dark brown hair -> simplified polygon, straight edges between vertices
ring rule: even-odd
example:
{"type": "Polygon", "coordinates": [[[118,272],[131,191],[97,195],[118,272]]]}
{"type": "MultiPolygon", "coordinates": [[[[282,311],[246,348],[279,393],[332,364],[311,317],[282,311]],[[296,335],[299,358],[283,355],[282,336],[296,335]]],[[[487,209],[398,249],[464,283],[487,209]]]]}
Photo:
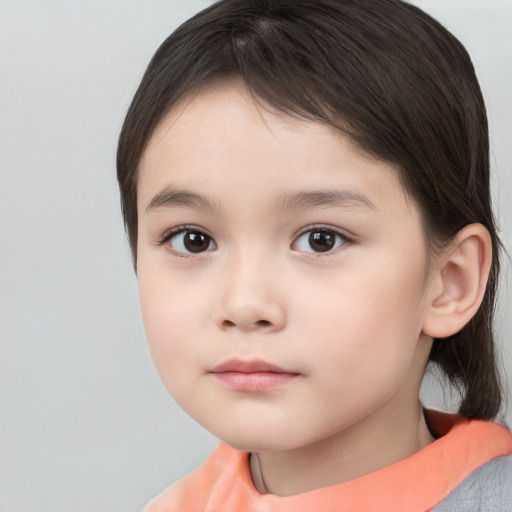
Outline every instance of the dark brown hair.
{"type": "Polygon", "coordinates": [[[257,100],[264,102],[288,114],[329,124],[349,133],[363,151],[398,168],[402,183],[419,206],[428,247],[439,247],[453,239],[459,230],[471,223],[482,223],[488,230],[492,238],[493,263],[483,303],[474,318],[458,333],[445,339],[436,339],[429,359],[438,365],[461,393],[460,415],[487,419],[495,417],[500,409],[501,393],[495,359],[492,325],[499,266],[499,241],[490,201],[488,129],[485,106],[470,57],[460,42],[436,21],[419,9],[399,0],[222,0],[202,11],[184,23],[164,41],[150,62],[129,109],[119,139],[117,164],[123,214],[135,264],[137,241],[137,177],[139,161],[157,124],[179,99],[218,79],[234,76],[241,78],[257,100]]]}

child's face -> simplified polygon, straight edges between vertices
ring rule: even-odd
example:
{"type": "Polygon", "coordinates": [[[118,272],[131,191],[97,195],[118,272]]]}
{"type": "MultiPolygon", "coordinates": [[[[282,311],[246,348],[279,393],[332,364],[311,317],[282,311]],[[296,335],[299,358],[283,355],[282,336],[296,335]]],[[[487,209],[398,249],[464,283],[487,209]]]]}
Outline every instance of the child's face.
{"type": "Polygon", "coordinates": [[[421,331],[431,286],[427,273],[424,242],[418,211],[403,189],[392,166],[364,157],[342,133],[319,123],[307,122],[257,108],[241,84],[219,84],[176,106],[155,131],[142,158],[138,188],[139,235],[138,244],[138,280],[144,323],[154,360],[165,385],[183,409],[219,438],[241,449],[274,451],[307,446],[317,441],[346,435],[379,435],[382,423],[418,407],[419,388],[431,342],[421,331]]]}

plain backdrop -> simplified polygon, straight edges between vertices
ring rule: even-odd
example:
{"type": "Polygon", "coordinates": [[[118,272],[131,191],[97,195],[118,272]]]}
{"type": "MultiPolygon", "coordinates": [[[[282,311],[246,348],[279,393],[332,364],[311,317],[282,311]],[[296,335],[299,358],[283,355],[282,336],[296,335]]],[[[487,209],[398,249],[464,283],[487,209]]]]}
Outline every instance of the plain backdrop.
{"type": "MultiPolygon", "coordinates": [[[[211,2],[204,0],[0,0],[0,479],[0,512],[136,512],[165,486],[198,466],[218,441],[187,417],[174,403],[161,385],[147,350],[138,305],[136,282],[123,232],[115,174],[116,142],[123,116],[149,59],[159,44],[182,21],[211,2]]],[[[512,150],[510,140],[510,120],[512,116],[512,0],[417,0],[417,4],[438,18],[464,42],[474,60],[488,106],[491,130],[495,201],[506,247],[512,253],[512,150]]],[[[503,365],[512,376],[510,266],[506,262],[498,324],[503,365]]],[[[424,391],[425,404],[440,408],[452,406],[449,394],[444,396],[431,378],[424,391]]]]}

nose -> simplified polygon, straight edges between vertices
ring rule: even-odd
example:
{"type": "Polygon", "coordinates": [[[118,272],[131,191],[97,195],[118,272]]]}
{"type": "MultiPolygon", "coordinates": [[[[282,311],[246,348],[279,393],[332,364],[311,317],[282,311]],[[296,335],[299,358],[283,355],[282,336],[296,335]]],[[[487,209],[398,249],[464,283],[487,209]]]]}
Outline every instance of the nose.
{"type": "Polygon", "coordinates": [[[284,328],[286,321],[286,315],[284,301],[284,291],[280,285],[279,272],[274,264],[262,258],[258,258],[253,255],[226,262],[226,268],[223,274],[223,281],[219,295],[217,323],[222,330],[237,330],[247,332],[275,332],[284,328]]]}

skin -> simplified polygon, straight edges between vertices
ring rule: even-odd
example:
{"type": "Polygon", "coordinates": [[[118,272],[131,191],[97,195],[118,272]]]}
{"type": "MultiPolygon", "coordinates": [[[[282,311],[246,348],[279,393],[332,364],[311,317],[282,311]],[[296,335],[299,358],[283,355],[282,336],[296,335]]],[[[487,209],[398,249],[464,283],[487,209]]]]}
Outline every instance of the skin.
{"type": "Polygon", "coordinates": [[[421,409],[419,390],[433,339],[425,333],[424,323],[440,285],[426,265],[425,244],[418,210],[401,185],[393,166],[365,157],[345,134],[319,123],[301,120],[258,107],[241,83],[223,81],[176,105],[155,130],[141,160],[138,187],[139,238],[137,252],[140,301],[150,350],[164,384],[182,408],[212,433],[238,449],[258,452],[267,491],[280,495],[290,495],[357,478],[414,454],[432,442],[421,409]],[[231,358],[266,361],[295,374],[282,385],[261,392],[233,390],[211,370],[231,358]],[[180,233],[169,239],[169,230],[185,225],[207,235],[203,252],[187,253],[180,233]],[[308,242],[310,231],[329,230],[334,249],[316,253],[308,242]],[[293,194],[321,191],[339,191],[337,201],[285,201],[293,194]],[[202,202],[182,191],[204,196],[202,202]],[[172,190],[182,195],[161,194],[172,190]]]}

